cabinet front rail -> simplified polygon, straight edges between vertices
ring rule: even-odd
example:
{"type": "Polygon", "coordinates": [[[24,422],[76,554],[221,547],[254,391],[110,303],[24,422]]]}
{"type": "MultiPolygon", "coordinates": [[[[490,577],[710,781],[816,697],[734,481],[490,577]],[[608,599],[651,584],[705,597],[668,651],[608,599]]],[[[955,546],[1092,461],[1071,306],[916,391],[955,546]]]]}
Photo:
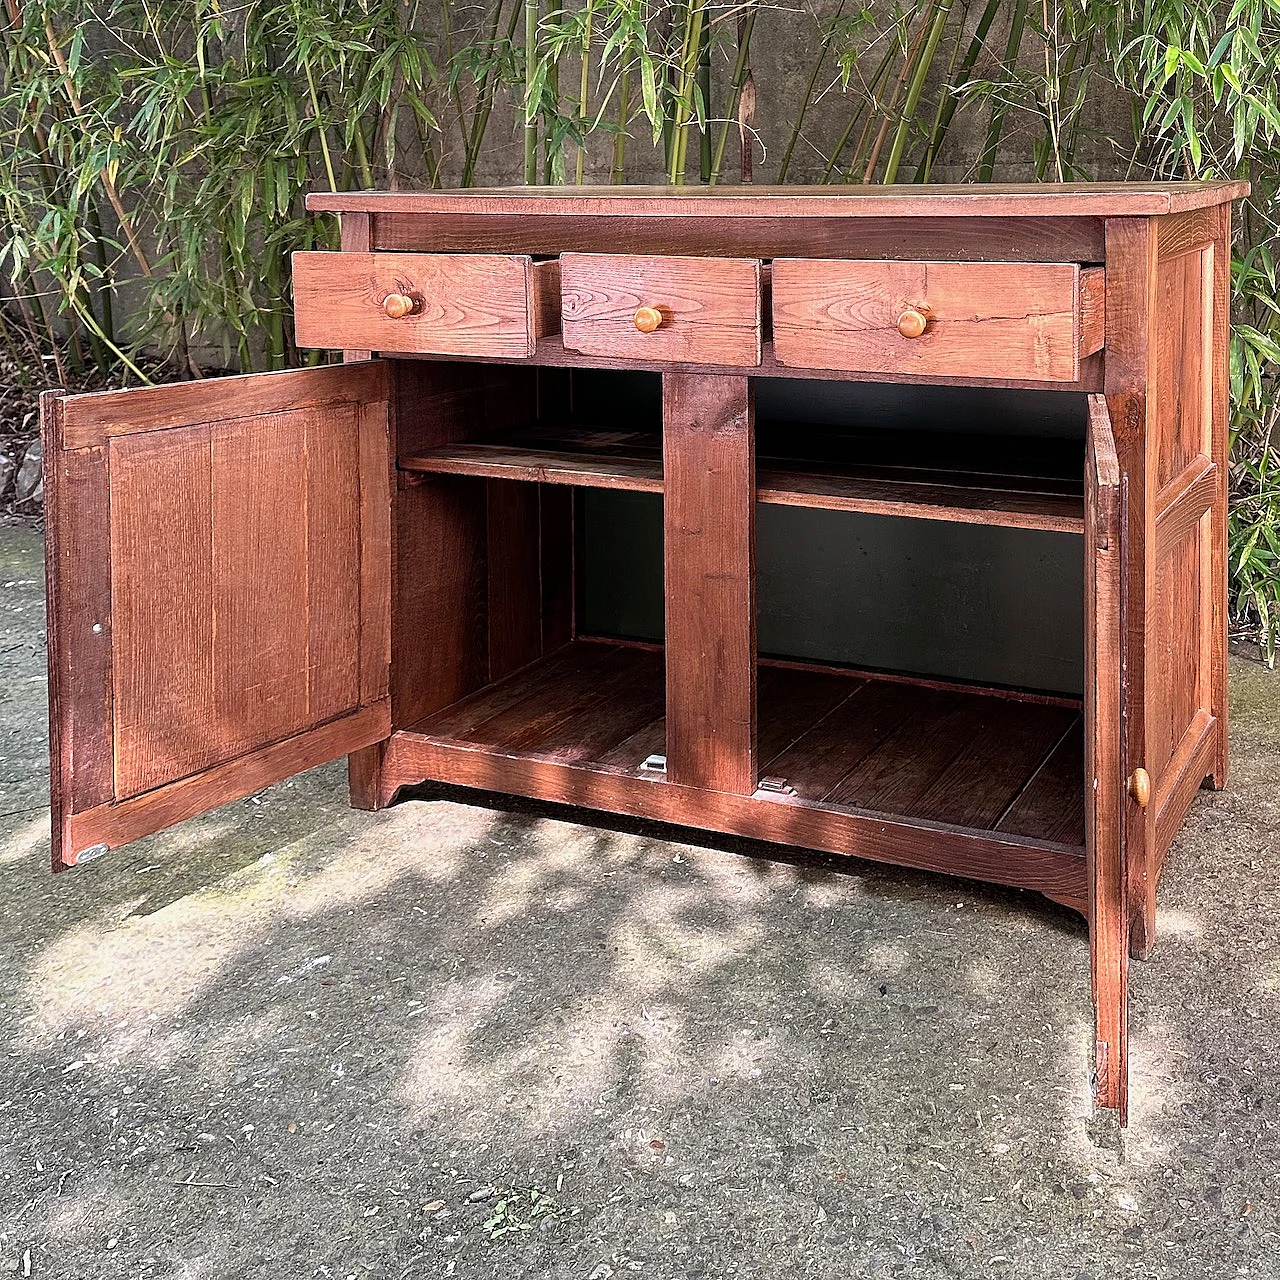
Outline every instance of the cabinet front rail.
{"type": "Polygon", "coordinates": [[[383,769],[381,803],[389,803],[401,788],[433,781],[652,820],[1032,890],[1085,915],[1087,895],[1084,853],[1079,847],[1023,839],[906,818],[825,806],[764,790],[748,796],[704,790],[632,774],[488,751],[467,745],[441,742],[414,731],[399,731],[391,737],[383,769]]]}

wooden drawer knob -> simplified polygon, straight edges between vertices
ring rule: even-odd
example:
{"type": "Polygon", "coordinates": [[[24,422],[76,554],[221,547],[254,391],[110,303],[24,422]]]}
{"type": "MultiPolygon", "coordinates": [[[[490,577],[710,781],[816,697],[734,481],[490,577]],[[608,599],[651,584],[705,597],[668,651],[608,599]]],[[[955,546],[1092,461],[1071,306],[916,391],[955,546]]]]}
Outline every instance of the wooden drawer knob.
{"type": "Polygon", "coordinates": [[[383,300],[383,309],[388,318],[395,320],[413,314],[417,309],[417,302],[413,297],[400,293],[391,293],[383,300]]]}
{"type": "Polygon", "coordinates": [[[1149,774],[1144,768],[1137,768],[1128,780],[1128,789],[1130,794],[1140,807],[1144,809],[1148,806],[1151,795],[1151,783],[1149,774]]]}
{"type": "Polygon", "coordinates": [[[649,306],[642,306],[635,311],[634,320],[635,327],[639,332],[647,334],[655,331],[662,327],[666,322],[667,317],[661,309],[649,306]]]}
{"type": "Polygon", "coordinates": [[[926,329],[930,315],[927,305],[907,307],[898,318],[897,327],[899,332],[904,338],[913,339],[920,337],[926,329]]]}

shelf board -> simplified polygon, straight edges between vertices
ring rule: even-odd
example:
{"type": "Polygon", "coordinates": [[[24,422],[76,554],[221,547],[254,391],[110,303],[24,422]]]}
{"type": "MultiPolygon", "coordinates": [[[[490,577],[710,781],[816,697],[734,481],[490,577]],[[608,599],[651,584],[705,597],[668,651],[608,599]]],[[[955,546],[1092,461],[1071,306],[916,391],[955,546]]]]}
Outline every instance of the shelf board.
{"type": "MultiPolygon", "coordinates": [[[[982,471],[964,464],[976,451],[972,437],[923,432],[877,432],[852,434],[808,426],[769,424],[761,431],[757,467],[757,496],[765,503],[1073,533],[1083,532],[1083,502],[1080,477],[1070,477],[1070,448],[1010,438],[1007,455],[989,438],[982,438],[982,471]],[[928,465],[908,463],[906,457],[926,460],[928,465]]],[[[596,488],[662,492],[661,440],[657,432],[540,425],[507,440],[451,444],[399,459],[400,469],[412,473],[465,475],[596,488]]]]}
{"type": "Polygon", "coordinates": [[[549,427],[539,425],[515,437],[489,443],[460,443],[431,449],[399,460],[400,470],[420,473],[465,475],[596,488],[662,492],[663,484],[660,438],[657,432],[593,429],[569,425],[549,427]]]}

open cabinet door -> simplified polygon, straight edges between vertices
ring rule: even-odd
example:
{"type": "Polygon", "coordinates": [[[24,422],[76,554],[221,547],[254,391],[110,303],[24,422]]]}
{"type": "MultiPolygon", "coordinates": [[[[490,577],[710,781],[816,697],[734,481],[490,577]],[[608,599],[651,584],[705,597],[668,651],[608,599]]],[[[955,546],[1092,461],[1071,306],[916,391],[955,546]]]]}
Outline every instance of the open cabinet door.
{"type": "Polygon", "coordinates": [[[389,734],[390,503],[391,499],[387,366],[374,362],[71,397],[48,394],[42,402],[45,470],[53,867],[64,868],[383,738],[389,734]]]}
{"type": "Polygon", "coordinates": [[[1087,877],[1090,890],[1091,975],[1095,1014],[1095,1105],[1119,1111],[1122,1124],[1127,1120],[1127,1003],[1129,932],[1122,813],[1121,621],[1122,507],[1121,476],[1106,401],[1102,395],[1090,395],[1085,484],[1086,679],[1085,684],[1086,820],[1087,877]]]}

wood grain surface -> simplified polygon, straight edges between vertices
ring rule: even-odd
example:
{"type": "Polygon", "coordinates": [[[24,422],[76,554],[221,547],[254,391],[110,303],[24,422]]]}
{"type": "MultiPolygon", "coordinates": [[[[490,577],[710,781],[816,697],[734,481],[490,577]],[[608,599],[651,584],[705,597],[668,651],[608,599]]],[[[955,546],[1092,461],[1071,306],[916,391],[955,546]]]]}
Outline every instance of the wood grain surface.
{"type": "Polygon", "coordinates": [[[756,618],[754,397],[747,378],[680,374],[663,379],[664,457],[664,542],[667,679],[666,737],[668,778],[683,785],[750,795],[756,790],[756,618]]]}
{"type": "Polygon", "coordinates": [[[150,813],[164,826],[188,801],[133,805],[118,822],[119,806],[150,794],[202,796],[212,805],[237,796],[235,766],[289,740],[300,769],[332,757],[307,758],[305,743],[332,745],[334,734],[309,739],[312,730],[386,703],[388,666],[390,458],[387,367],[377,362],[340,369],[317,369],[46,401],[54,535],[50,545],[51,719],[57,738],[55,864],[73,865],[97,819],[80,821],[79,815],[99,814],[110,843],[142,834],[150,813]],[[76,538],[74,565],[61,538],[64,530],[76,538]],[[194,778],[203,780],[179,792],[166,790],[194,778]]]}
{"type": "Polygon", "coordinates": [[[474,255],[299,252],[293,258],[296,343],[301,347],[362,348],[389,353],[425,352],[507,358],[530,357],[537,339],[554,330],[558,317],[558,263],[534,263],[528,256],[487,254],[474,255]],[[382,307],[389,294],[407,294],[418,306],[413,313],[392,320],[382,307]]]}
{"type": "Polygon", "coordinates": [[[965,184],[826,186],[597,186],[477,188],[450,191],[392,192],[313,192],[306,197],[309,211],[357,210],[370,212],[539,214],[708,217],[729,214],[736,217],[897,217],[982,215],[992,217],[1057,216],[1113,217],[1155,215],[1220,205],[1248,194],[1247,182],[1190,182],[1163,183],[965,184]]]}
{"type": "Polygon", "coordinates": [[[1088,217],[895,217],[861,218],[852,226],[848,218],[745,217],[729,216],[689,218],[677,215],[600,215],[575,219],[552,213],[388,213],[340,215],[372,219],[372,248],[397,251],[486,252],[555,255],[567,252],[613,253],[622,245],[633,254],[698,255],[768,259],[779,257],[943,259],[961,261],[1059,261],[1097,263],[1104,259],[1102,220],[1088,217]]]}
{"type": "Polygon", "coordinates": [[[1082,913],[1088,910],[1084,860],[1078,850],[996,833],[974,831],[813,803],[794,797],[761,793],[751,796],[696,788],[629,773],[603,771],[575,763],[501,754],[437,739],[415,731],[399,731],[391,738],[384,778],[388,799],[400,788],[428,779],[748,837],[783,844],[1031,889],[1082,913]]]}
{"type": "Polygon", "coordinates": [[[1127,1119],[1128,1075],[1128,970],[1131,918],[1122,807],[1124,800],[1122,753],[1122,612],[1121,577],[1123,558],[1122,475],[1105,400],[1091,396],[1086,473],[1085,572],[1086,677],[1085,682],[1085,827],[1090,929],[1091,975],[1095,1020],[1094,1089],[1096,1106],[1119,1111],[1122,1125],[1127,1119]]]}
{"type": "Polygon", "coordinates": [[[835,262],[811,259],[775,259],[773,266],[773,341],[778,363],[794,368],[843,368],[871,374],[926,373],[943,375],[998,376],[1057,382],[1076,381],[1082,352],[1078,300],[1079,268],[1060,263],[835,262]],[[908,307],[927,307],[928,326],[921,336],[907,339],[898,331],[898,319],[908,307]]]}
{"type": "MultiPolygon", "coordinates": [[[[778,456],[777,446],[757,446],[756,500],[766,503],[1076,533],[1084,527],[1079,485],[1049,474],[1038,477],[1029,470],[1004,474],[982,469],[989,458],[976,442],[969,471],[937,461],[926,467],[918,464],[928,447],[917,434],[901,433],[903,455],[896,459],[872,455],[865,442],[855,438],[838,458],[832,451],[841,434],[798,424],[784,433],[795,456],[778,456]],[[821,447],[810,456],[805,444],[820,437],[821,447]],[[865,461],[855,461],[861,447],[865,461]]],[[[519,428],[508,440],[466,441],[404,455],[397,462],[402,471],[425,474],[466,475],[593,488],[662,492],[663,478],[660,437],[655,433],[541,423],[519,428]]]]}
{"type": "Polygon", "coordinates": [[[762,336],[761,301],[761,266],[758,260],[568,253],[561,256],[562,338],[566,350],[597,356],[732,366],[754,366],[760,364],[762,336]],[[634,315],[640,307],[656,308],[663,314],[663,326],[648,334],[638,331],[634,315]]]}

